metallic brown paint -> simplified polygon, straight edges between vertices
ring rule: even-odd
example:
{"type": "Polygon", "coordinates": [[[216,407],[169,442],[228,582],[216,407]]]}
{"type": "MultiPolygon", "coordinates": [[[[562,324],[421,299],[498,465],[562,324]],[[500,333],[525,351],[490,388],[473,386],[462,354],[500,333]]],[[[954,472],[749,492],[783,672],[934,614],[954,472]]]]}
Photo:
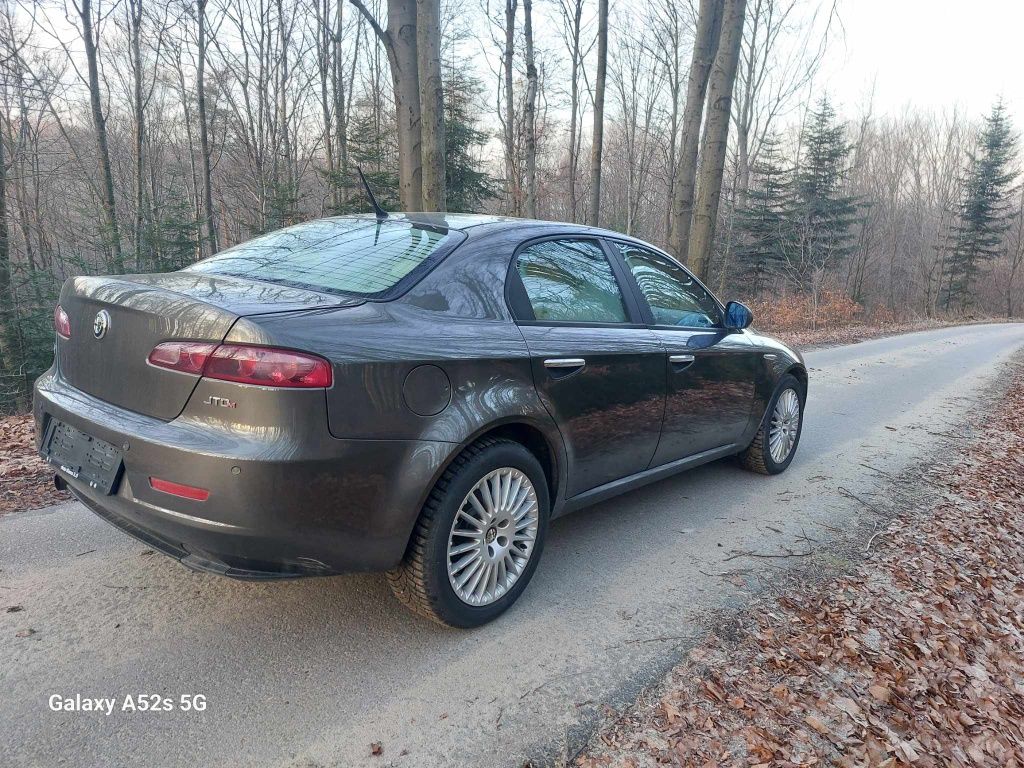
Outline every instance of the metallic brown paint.
{"type": "MultiPolygon", "coordinates": [[[[425,498],[448,464],[472,441],[494,432],[519,438],[539,454],[552,479],[553,516],[703,462],[743,450],[754,436],[778,378],[791,369],[806,381],[801,356],[777,342],[747,330],[516,324],[506,300],[505,284],[515,250],[534,238],[582,234],[630,241],[622,235],[574,225],[465,215],[409,214],[395,217],[462,229],[465,241],[400,296],[390,301],[372,301],[236,278],[193,273],[70,279],[59,299],[72,323],[72,340],[58,339],[55,365],[36,384],[34,407],[39,441],[48,418],[57,418],[124,449],[124,477],[113,496],[101,496],[67,477],[67,485],[97,514],[195,568],[247,578],[387,569],[400,561],[425,498]],[[219,381],[153,368],[144,361],[156,342],[176,339],[266,345],[315,353],[332,361],[335,384],[328,390],[280,390],[219,381]],[[411,407],[406,381],[424,366],[441,370],[450,384],[446,403],[436,376],[426,379],[425,406],[411,407]],[[210,498],[200,503],[153,492],[146,478],[154,476],[210,490],[210,498]],[[584,370],[555,378],[542,364],[545,357],[586,357],[584,370]],[[111,313],[106,338],[94,340],[90,325],[100,309],[111,313]],[[680,369],[668,361],[670,353],[691,352],[696,360],[680,369]]],[[[635,312],[643,299],[628,296],[635,312]]]]}

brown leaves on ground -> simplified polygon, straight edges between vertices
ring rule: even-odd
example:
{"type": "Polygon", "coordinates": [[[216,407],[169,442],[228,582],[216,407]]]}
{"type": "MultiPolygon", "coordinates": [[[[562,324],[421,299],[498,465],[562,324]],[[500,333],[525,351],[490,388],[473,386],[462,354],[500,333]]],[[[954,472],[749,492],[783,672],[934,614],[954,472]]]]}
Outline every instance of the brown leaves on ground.
{"type": "Polygon", "coordinates": [[[0,515],[57,504],[70,498],[67,493],[57,491],[53,483],[53,469],[37,455],[34,443],[34,429],[32,416],[27,415],[0,418],[0,515]]]}
{"type": "Polygon", "coordinates": [[[668,680],[661,700],[609,725],[576,764],[583,767],[659,765],[712,766],[1024,766],[1024,521],[1024,372],[1018,372],[1006,397],[979,440],[937,480],[945,488],[944,500],[928,513],[892,522],[876,540],[875,549],[887,544],[851,576],[780,599],[776,607],[762,615],[739,647],[729,647],[713,638],[695,650],[668,680]]]}
{"type": "Polygon", "coordinates": [[[756,330],[778,338],[786,343],[799,348],[856,343],[863,340],[941,327],[974,320],[966,317],[949,317],[943,320],[931,319],[915,320],[901,319],[892,311],[880,306],[868,310],[848,297],[845,292],[834,287],[821,290],[818,294],[797,293],[750,299],[748,303],[754,314],[756,330]]]}

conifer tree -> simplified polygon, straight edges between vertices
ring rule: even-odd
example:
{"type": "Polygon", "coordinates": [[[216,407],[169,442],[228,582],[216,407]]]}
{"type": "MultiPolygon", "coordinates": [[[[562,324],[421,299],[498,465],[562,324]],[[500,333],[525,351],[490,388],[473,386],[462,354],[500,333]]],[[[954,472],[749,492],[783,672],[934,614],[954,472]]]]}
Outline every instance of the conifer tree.
{"type": "Polygon", "coordinates": [[[483,86],[479,79],[473,77],[464,70],[452,67],[446,70],[445,87],[445,99],[447,206],[449,211],[476,212],[484,202],[497,196],[498,190],[494,179],[481,168],[480,151],[488,139],[488,134],[478,128],[477,121],[473,114],[475,101],[479,100],[483,86]]]}
{"type": "Polygon", "coordinates": [[[777,136],[771,135],[765,139],[757,161],[751,168],[751,183],[744,207],[737,212],[737,246],[736,255],[742,278],[751,282],[750,287],[755,295],[763,289],[766,279],[786,263],[788,250],[792,242],[791,222],[789,218],[791,173],[784,167],[777,136]]]}
{"type": "Polygon", "coordinates": [[[962,186],[961,199],[947,241],[949,250],[944,267],[945,291],[945,307],[947,311],[956,308],[966,310],[973,299],[973,290],[981,268],[1000,254],[1004,246],[1004,236],[1011,225],[1015,170],[1012,166],[1018,142],[1003,105],[999,100],[985,119],[975,151],[968,154],[968,164],[962,186]]]}
{"type": "Polygon", "coordinates": [[[822,98],[811,114],[802,135],[802,151],[799,167],[795,170],[787,215],[792,226],[793,240],[792,247],[787,254],[787,262],[801,288],[809,287],[814,274],[837,265],[853,251],[853,234],[851,229],[859,211],[856,198],[846,192],[851,146],[846,142],[844,127],[837,122],[835,113],[826,96],[822,98]]]}

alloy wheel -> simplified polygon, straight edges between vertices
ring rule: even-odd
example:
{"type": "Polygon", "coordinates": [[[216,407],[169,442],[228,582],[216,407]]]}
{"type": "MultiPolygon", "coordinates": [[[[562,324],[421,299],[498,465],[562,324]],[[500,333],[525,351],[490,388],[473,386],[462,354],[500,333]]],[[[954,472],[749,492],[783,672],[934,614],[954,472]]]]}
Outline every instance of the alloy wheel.
{"type": "Polygon", "coordinates": [[[486,606],[501,598],[518,580],[524,571],[534,550],[539,524],[539,507],[534,486],[525,473],[513,467],[503,467],[490,472],[477,482],[463,500],[452,524],[447,547],[447,565],[449,581],[457,596],[465,603],[475,606],[486,606]]]}
{"type": "Polygon", "coordinates": [[[792,451],[798,436],[800,425],[800,403],[796,392],[792,389],[787,389],[782,392],[777,401],[771,419],[769,433],[769,448],[773,461],[780,464],[786,460],[792,451]]]}

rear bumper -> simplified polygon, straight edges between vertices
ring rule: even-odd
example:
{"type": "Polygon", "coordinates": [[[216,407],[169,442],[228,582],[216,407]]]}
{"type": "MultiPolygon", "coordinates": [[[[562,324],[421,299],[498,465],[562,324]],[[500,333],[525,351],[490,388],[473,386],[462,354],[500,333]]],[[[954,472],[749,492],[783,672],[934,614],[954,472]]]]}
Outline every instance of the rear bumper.
{"type": "Polygon", "coordinates": [[[72,387],[51,371],[36,381],[34,401],[37,448],[50,418],[56,418],[122,449],[125,469],[112,495],[104,495],[58,470],[58,475],[86,506],[116,527],[195,569],[240,578],[274,578],[390,569],[400,561],[421,506],[453,447],[450,443],[394,440],[341,440],[329,435],[325,415],[319,427],[281,417],[281,426],[250,428],[186,415],[168,423],[113,406],[72,387]],[[209,490],[207,501],[194,501],[151,489],[150,476],[209,490]]]}

